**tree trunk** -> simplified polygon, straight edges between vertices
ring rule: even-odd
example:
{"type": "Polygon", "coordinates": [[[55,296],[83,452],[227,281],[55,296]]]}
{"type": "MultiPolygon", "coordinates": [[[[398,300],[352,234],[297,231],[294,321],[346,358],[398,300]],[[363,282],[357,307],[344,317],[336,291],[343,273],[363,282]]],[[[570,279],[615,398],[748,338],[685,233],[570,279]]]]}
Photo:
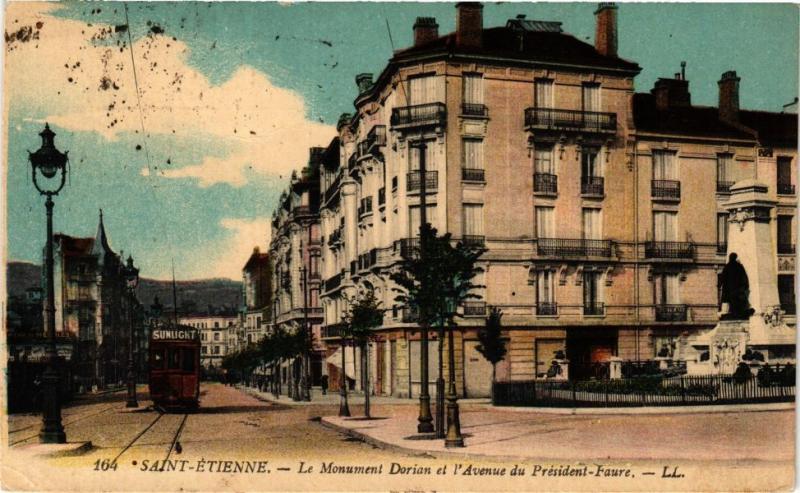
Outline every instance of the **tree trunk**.
{"type": "Polygon", "coordinates": [[[498,363],[492,363],[492,381],[490,394],[491,404],[495,406],[495,398],[494,391],[495,393],[496,373],[496,364],[498,363]]]}
{"type": "Polygon", "coordinates": [[[366,418],[370,418],[370,396],[369,373],[369,344],[365,343],[362,348],[361,356],[362,362],[362,385],[364,393],[364,414],[366,418]]]}

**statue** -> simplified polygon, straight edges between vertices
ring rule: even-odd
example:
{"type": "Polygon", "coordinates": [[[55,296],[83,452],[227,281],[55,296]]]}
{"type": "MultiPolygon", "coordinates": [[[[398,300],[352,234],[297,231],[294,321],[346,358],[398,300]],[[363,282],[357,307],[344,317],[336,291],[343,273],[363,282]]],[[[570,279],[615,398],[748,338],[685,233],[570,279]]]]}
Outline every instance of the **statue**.
{"type": "Polygon", "coordinates": [[[724,268],[721,275],[721,301],[728,304],[728,312],[720,316],[721,320],[747,320],[754,312],[749,303],[749,283],[747,274],[744,268],[737,259],[738,257],[736,253],[731,253],[729,257],[729,261],[724,268]]]}

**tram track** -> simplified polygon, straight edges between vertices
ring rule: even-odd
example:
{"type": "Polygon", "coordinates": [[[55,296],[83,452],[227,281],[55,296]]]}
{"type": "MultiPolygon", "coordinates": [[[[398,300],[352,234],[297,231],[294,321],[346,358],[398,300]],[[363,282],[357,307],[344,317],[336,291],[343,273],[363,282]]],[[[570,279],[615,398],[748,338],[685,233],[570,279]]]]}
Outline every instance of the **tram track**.
{"type": "MultiPolygon", "coordinates": [[[[40,427],[39,422],[16,429],[8,431],[9,439],[9,446],[14,446],[35,438],[39,436],[38,432],[32,435],[29,435],[24,438],[16,438],[12,442],[12,434],[18,433],[35,428],[40,427]]],[[[95,412],[91,412],[83,414],[77,413],[71,413],[63,418],[70,418],[76,415],[79,416],[67,421],[65,420],[63,424],[64,427],[91,417],[97,416],[113,409],[117,406],[112,405],[95,412]]]]}
{"type": "Polygon", "coordinates": [[[180,443],[180,439],[188,419],[188,412],[181,415],[170,415],[159,411],[157,416],[142,430],[127,443],[114,458],[113,461],[117,461],[135,446],[155,446],[163,444],[163,442],[158,442],[154,444],[142,444],[143,439],[150,434],[165,433],[165,431],[161,431],[155,430],[157,423],[161,422],[164,416],[170,416],[181,417],[177,422],[177,427],[169,426],[168,429],[173,428],[168,433],[169,439],[167,443],[169,444],[164,456],[164,460],[168,460],[173,454],[182,452],[182,446],[180,443]]]}

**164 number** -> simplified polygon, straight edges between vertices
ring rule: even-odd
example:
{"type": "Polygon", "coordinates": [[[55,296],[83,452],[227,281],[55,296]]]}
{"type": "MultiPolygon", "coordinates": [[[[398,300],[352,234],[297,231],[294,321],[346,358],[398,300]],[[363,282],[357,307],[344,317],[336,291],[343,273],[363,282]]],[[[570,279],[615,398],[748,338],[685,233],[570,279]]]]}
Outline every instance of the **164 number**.
{"type": "Polygon", "coordinates": [[[103,459],[103,460],[98,459],[94,464],[94,471],[107,471],[112,470],[117,471],[117,465],[116,460],[103,459]]]}

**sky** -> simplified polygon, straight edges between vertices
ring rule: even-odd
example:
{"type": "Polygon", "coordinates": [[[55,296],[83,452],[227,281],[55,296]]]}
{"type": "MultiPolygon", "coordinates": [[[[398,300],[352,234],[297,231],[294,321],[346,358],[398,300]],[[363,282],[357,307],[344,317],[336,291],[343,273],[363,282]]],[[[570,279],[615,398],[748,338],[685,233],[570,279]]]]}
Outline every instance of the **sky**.
{"type": "MultiPolygon", "coordinates": [[[[54,230],[75,236],[95,236],[99,209],[103,209],[106,230],[114,250],[132,254],[144,277],[169,279],[173,258],[177,279],[223,277],[241,279],[241,269],[255,246],[267,250],[271,213],[292,172],[307,164],[309,146],[325,146],[333,138],[339,114],[353,111],[356,73],[379,73],[395,50],[411,45],[413,20],[418,16],[436,16],[441,34],[453,31],[456,22],[454,3],[171,3],[103,2],[55,4],[14,2],[6,5],[5,28],[4,106],[7,123],[7,251],[11,260],[40,262],[45,232],[44,201],[33,188],[27,154],[41,146],[39,133],[47,121],[56,133],[56,147],[70,152],[70,172],[67,184],[55,201],[54,230]]],[[[636,91],[648,91],[658,77],[671,77],[685,60],[693,104],[717,105],[717,80],[726,70],[736,70],[741,79],[741,107],[778,111],[798,94],[798,9],[788,4],[621,4],[618,12],[620,57],[638,62],[643,69],[636,79],[636,91]]],[[[561,21],[564,31],[593,44],[595,3],[505,3],[484,5],[484,27],[497,26],[521,13],[532,19],[561,21]]]]}

